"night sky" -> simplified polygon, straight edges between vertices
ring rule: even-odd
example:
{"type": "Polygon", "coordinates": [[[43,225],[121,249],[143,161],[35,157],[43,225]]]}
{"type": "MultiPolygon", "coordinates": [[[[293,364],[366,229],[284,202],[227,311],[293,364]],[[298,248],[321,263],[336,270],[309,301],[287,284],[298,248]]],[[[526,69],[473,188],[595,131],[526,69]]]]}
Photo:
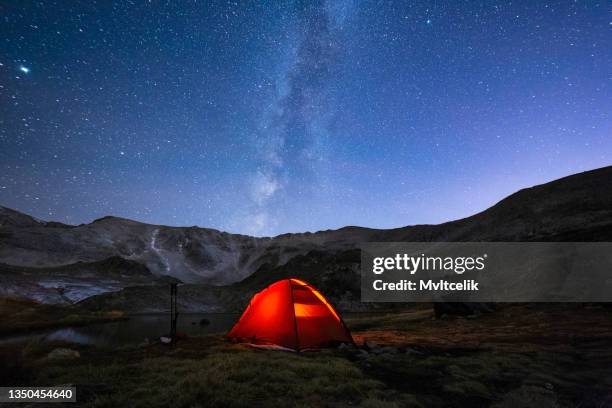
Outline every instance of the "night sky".
{"type": "Polygon", "coordinates": [[[481,211],[518,189],[612,163],[612,10],[608,2],[485,1],[387,2],[252,2],[122,1],[5,2],[0,7],[0,204],[46,219],[79,224],[110,214],[158,224],[211,227],[232,232],[266,235],[358,225],[384,228],[452,220],[481,211]]]}

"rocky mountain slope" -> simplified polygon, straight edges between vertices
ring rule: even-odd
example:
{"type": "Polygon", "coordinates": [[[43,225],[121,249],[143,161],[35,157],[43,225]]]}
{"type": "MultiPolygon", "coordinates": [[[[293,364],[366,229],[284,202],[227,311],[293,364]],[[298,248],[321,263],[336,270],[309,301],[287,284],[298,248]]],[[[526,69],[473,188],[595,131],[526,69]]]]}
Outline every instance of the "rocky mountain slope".
{"type": "Polygon", "coordinates": [[[59,304],[71,304],[102,293],[117,291],[130,286],[151,286],[160,285],[174,280],[168,277],[158,277],[150,273],[146,266],[137,262],[114,256],[101,261],[87,262],[78,262],[67,265],[48,267],[28,267],[0,264],[0,297],[24,298],[44,303],[59,304]]]}
{"type": "Polygon", "coordinates": [[[145,224],[117,217],[106,217],[84,225],[75,226],[43,221],[0,206],[0,294],[17,295],[52,303],[82,301],[96,307],[111,307],[140,311],[153,311],[165,304],[166,285],[160,285],[160,279],[177,279],[186,284],[182,286],[182,308],[189,310],[220,310],[240,308],[252,292],[283,276],[301,276],[318,286],[343,308],[352,309],[364,306],[359,304],[359,246],[361,242],[391,241],[612,241],[612,167],[605,167],[518,191],[487,210],[467,218],[438,225],[419,225],[386,230],[351,227],[314,233],[286,234],[271,238],[256,238],[197,227],[171,227],[145,224]],[[116,274],[110,273],[104,266],[108,259],[114,259],[116,274]]]}

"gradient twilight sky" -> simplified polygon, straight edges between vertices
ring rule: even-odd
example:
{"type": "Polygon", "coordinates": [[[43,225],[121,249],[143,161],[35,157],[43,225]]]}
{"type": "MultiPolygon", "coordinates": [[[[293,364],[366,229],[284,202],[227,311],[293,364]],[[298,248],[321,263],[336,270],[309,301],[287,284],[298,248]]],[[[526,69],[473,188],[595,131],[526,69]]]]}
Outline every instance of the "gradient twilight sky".
{"type": "Polygon", "coordinates": [[[387,228],[419,223],[437,223],[463,217],[485,209],[517,189],[612,163],[612,7],[606,1],[482,1],[389,2],[375,1],[292,2],[116,1],[4,1],[0,7],[0,204],[49,220],[80,224],[105,215],[115,215],[158,224],[195,225],[257,235],[318,230],[353,225],[387,228]]]}

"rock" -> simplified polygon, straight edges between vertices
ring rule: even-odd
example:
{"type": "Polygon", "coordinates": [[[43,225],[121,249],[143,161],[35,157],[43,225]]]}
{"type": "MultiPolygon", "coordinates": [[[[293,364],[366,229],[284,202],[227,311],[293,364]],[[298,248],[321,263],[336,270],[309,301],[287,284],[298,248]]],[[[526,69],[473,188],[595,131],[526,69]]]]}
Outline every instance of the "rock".
{"type": "Polygon", "coordinates": [[[406,347],[404,351],[406,354],[419,355],[424,355],[425,353],[416,349],[410,347],[406,347]]]}
{"type": "Polygon", "coordinates": [[[374,349],[378,349],[380,346],[373,342],[367,341],[365,341],[364,344],[364,349],[368,351],[373,351],[374,349]]]}
{"type": "Polygon", "coordinates": [[[202,326],[206,326],[210,324],[210,320],[205,318],[202,318],[199,323],[201,327],[202,326]]]}
{"type": "Polygon", "coordinates": [[[348,344],[346,343],[342,343],[338,346],[338,350],[345,351],[350,351],[350,348],[348,344]]]}
{"type": "Polygon", "coordinates": [[[50,352],[47,356],[48,359],[53,360],[68,360],[80,358],[80,354],[78,351],[66,348],[56,348],[50,352]]]}
{"type": "Polygon", "coordinates": [[[351,357],[358,357],[358,355],[360,351],[360,349],[355,346],[355,345],[347,343],[341,343],[337,348],[338,351],[346,356],[351,357]]]}
{"type": "Polygon", "coordinates": [[[385,346],[383,347],[379,347],[372,349],[372,353],[377,355],[384,354],[397,354],[399,353],[399,349],[395,347],[389,346],[385,346]]]}
{"type": "Polygon", "coordinates": [[[150,345],[150,341],[148,337],[147,337],[142,341],[144,342],[139,343],[138,346],[140,348],[148,347],[150,345]]]}

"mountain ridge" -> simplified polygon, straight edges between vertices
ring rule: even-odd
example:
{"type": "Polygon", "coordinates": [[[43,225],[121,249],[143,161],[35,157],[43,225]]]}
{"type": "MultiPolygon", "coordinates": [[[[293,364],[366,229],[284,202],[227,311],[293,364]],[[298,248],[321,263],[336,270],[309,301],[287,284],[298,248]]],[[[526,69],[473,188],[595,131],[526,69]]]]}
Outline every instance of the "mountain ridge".
{"type": "MultiPolygon", "coordinates": [[[[339,280],[345,283],[358,276],[356,251],[362,242],[423,241],[553,241],[557,240],[594,241],[612,240],[612,165],[569,176],[543,184],[519,190],[485,210],[465,218],[440,224],[423,224],[387,229],[348,226],[335,230],[280,235],[273,237],[254,237],[198,227],[175,227],[147,224],[123,218],[109,216],[76,226],[43,221],[4,207],[0,207],[0,263],[26,268],[46,268],[54,271],[81,262],[86,264],[114,257],[144,265],[150,273],[152,282],[163,277],[170,277],[190,285],[210,285],[253,290],[278,276],[301,273],[311,267],[308,278],[325,287],[329,286],[325,281],[338,268],[349,275],[339,280]],[[311,262],[316,259],[323,264],[330,263],[329,270],[322,270],[311,262]]],[[[120,290],[135,283],[127,279],[125,285],[116,285],[120,290]]],[[[351,302],[356,288],[351,287],[351,302]]]]}
{"type": "Polygon", "coordinates": [[[264,236],[260,237],[220,230],[213,228],[195,225],[189,226],[177,226],[162,224],[153,224],[114,215],[107,215],[94,219],[90,223],[72,224],[68,224],[52,220],[43,220],[15,209],[0,205],[0,226],[2,226],[5,216],[4,211],[17,214],[22,217],[26,217],[34,222],[45,225],[72,227],[77,227],[86,226],[105,221],[124,221],[143,225],[147,225],[166,228],[187,229],[199,229],[208,230],[230,235],[248,237],[258,239],[271,239],[282,238],[290,236],[296,236],[320,234],[340,231],[352,229],[378,231],[391,231],[406,228],[424,226],[435,226],[458,222],[475,217],[494,208],[508,200],[537,189],[544,188],[549,185],[558,185],[566,183],[570,183],[577,178],[597,174],[597,178],[602,177],[609,177],[609,173],[612,173],[612,165],[585,171],[569,175],[543,183],[520,189],[513,193],[501,199],[491,206],[479,212],[465,217],[436,224],[425,223],[421,224],[410,224],[402,227],[384,228],[365,227],[357,225],[348,225],[334,229],[329,229],[313,231],[292,232],[279,234],[272,236],[264,236]]]}

